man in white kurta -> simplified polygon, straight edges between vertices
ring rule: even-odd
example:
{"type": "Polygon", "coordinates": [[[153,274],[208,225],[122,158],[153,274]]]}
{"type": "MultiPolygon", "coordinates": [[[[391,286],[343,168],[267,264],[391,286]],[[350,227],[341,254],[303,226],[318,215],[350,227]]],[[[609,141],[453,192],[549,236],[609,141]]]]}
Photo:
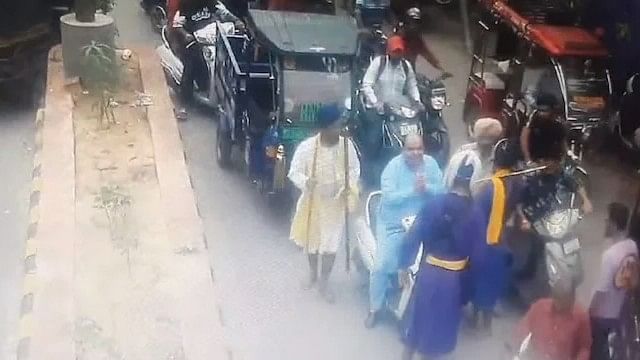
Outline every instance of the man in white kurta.
{"type": "Polygon", "coordinates": [[[360,174],[359,160],[352,142],[340,135],[342,115],[337,105],[328,105],[321,108],[318,114],[318,122],[321,129],[318,134],[307,139],[299,144],[293,156],[288,177],[302,193],[298,201],[291,229],[291,237],[294,242],[305,250],[308,255],[310,270],[309,282],[305,284],[305,288],[310,289],[318,282],[321,295],[329,302],[333,302],[334,297],[328,286],[328,281],[339,246],[345,235],[345,222],[347,209],[353,209],[357,201],[357,187],[360,174]],[[321,260],[320,278],[318,275],[319,260],[321,260]]]}

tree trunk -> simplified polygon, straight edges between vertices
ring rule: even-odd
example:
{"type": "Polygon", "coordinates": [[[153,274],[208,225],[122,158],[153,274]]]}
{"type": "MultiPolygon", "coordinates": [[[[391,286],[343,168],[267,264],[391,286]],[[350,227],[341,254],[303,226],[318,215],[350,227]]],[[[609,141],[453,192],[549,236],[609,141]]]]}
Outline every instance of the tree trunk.
{"type": "Polygon", "coordinates": [[[95,22],[96,4],[96,0],[75,0],[75,4],[76,20],[80,22],[95,22]]]}

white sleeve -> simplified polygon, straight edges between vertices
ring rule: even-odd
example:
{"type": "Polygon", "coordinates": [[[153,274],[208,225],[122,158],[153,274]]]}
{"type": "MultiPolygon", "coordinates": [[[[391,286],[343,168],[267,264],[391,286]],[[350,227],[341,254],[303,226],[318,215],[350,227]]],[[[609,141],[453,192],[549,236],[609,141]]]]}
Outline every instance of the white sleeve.
{"type": "Polygon", "coordinates": [[[350,184],[357,184],[360,178],[360,164],[358,156],[353,143],[349,138],[348,145],[348,149],[349,171],[349,178],[350,184]]]}
{"type": "Polygon", "coordinates": [[[310,154],[312,147],[310,150],[310,144],[315,144],[315,141],[309,139],[300,143],[294,152],[291,162],[288,177],[293,184],[300,190],[304,190],[307,181],[309,177],[307,174],[308,163],[310,160],[310,154]]]}
{"type": "Polygon", "coordinates": [[[411,99],[417,102],[420,102],[420,95],[419,90],[417,85],[417,81],[414,69],[413,68],[408,61],[404,60],[407,65],[408,73],[406,74],[407,88],[408,93],[411,99]]]}
{"type": "Polygon", "coordinates": [[[382,56],[377,56],[379,57],[374,58],[369,66],[366,71],[362,81],[362,91],[369,104],[376,104],[378,101],[373,88],[377,80],[377,75],[379,72],[382,56]]]}

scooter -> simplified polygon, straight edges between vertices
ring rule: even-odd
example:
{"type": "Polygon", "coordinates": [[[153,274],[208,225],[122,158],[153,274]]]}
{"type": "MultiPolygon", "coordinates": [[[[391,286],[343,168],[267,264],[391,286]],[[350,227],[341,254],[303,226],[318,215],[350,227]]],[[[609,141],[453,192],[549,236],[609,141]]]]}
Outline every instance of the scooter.
{"type": "MultiPolygon", "coordinates": [[[[527,242],[524,237],[520,237],[520,243],[528,242],[530,246],[524,266],[525,270],[514,268],[516,276],[514,286],[520,301],[526,305],[531,304],[540,298],[550,295],[550,284],[556,282],[560,277],[568,274],[576,285],[581,283],[584,277],[581,253],[581,242],[576,230],[578,224],[582,217],[581,212],[576,205],[576,194],[568,191],[556,190],[556,192],[548,195],[553,197],[556,205],[542,213],[536,210],[534,205],[530,206],[525,203],[523,210],[524,215],[531,225],[531,232],[527,242]]],[[[586,182],[587,172],[572,161],[568,161],[566,166],[570,166],[575,173],[571,176],[583,177],[586,182]]]]}
{"type": "MultiPolygon", "coordinates": [[[[234,23],[221,23],[217,22],[208,25],[194,33],[195,40],[201,47],[202,53],[206,68],[195,72],[205,76],[196,76],[194,90],[194,98],[198,103],[211,108],[217,108],[218,103],[215,88],[215,75],[216,43],[218,31],[222,31],[226,34],[234,34],[235,28],[234,23]]],[[[162,44],[156,50],[160,58],[165,75],[170,85],[174,88],[178,88],[180,85],[184,68],[181,60],[174,52],[169,42],[167,34],[167,28],[165,25],[161,30],[162,38],[162,44]]]]}
{"type": "MultiPolygon", "coordinates": [[[[372,272],[375,264],[375,257],[377,245],[375,234],[376,223],[382,196],[382,191],[375,191],[370,193],[367,199],[365,207],[365,217],[357,219],[355,223],[355,235],[356,240],[354,244],[351,252],[354,263],[358,270],[367,276],[372,272]]],[[[407,283],[403,284],[398,280],[389,291],[391,291],[387,297],[386,309],[398,320],[402,319],[404,313],[408,305],[422,257],[422,247],[420,247],[414,264],[408,269],[409,277],[407,283]]],[[[415,220],[416,215],[406,217],[401,220],[401,227],[397,230],[406,233],[410,228],[415,220]]]]}
{"type": "MultiPolygon", "coordinates": [[[[395,156],[399,154],[404,146],[404,139],[411,134],[423,135],[423,123],[420,112],[412,105],[407,97],[401,96],[386,103],[383,110],[376,119],[368,119],[371,115],[365,104],[364,96],[359,96],[357,112],[358,122],[361,126],[355,128],[355,146],[363,161],[363,179],[370,188],[379,188],[380,176],[385,165],[395,156]],[[382,128],[382,141],[381,146],[375,153],[371,153],[366,143],[368,134],[366,127],[376,123],[379,119],[383,120],[379,124],[382,128]]],[[[346,109],[351,110],[351,106],[349,102],[346,109]]]]}

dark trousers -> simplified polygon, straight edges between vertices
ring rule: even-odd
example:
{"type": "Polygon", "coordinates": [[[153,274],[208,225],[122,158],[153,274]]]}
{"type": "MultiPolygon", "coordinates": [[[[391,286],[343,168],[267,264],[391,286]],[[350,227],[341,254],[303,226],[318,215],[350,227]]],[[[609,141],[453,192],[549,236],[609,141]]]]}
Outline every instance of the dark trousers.
{"type": "Polygon", "coordinates": [[[180,55],[183,66],[183,72],[180,87],[180,94],[183,100],[189,101],[193,98],[194,82],[198,69],[201,69],[204,64],[204,60],[202,57],[202,51],[200,45],[194,41],[191,45],[185,44],[180,55]]]}

